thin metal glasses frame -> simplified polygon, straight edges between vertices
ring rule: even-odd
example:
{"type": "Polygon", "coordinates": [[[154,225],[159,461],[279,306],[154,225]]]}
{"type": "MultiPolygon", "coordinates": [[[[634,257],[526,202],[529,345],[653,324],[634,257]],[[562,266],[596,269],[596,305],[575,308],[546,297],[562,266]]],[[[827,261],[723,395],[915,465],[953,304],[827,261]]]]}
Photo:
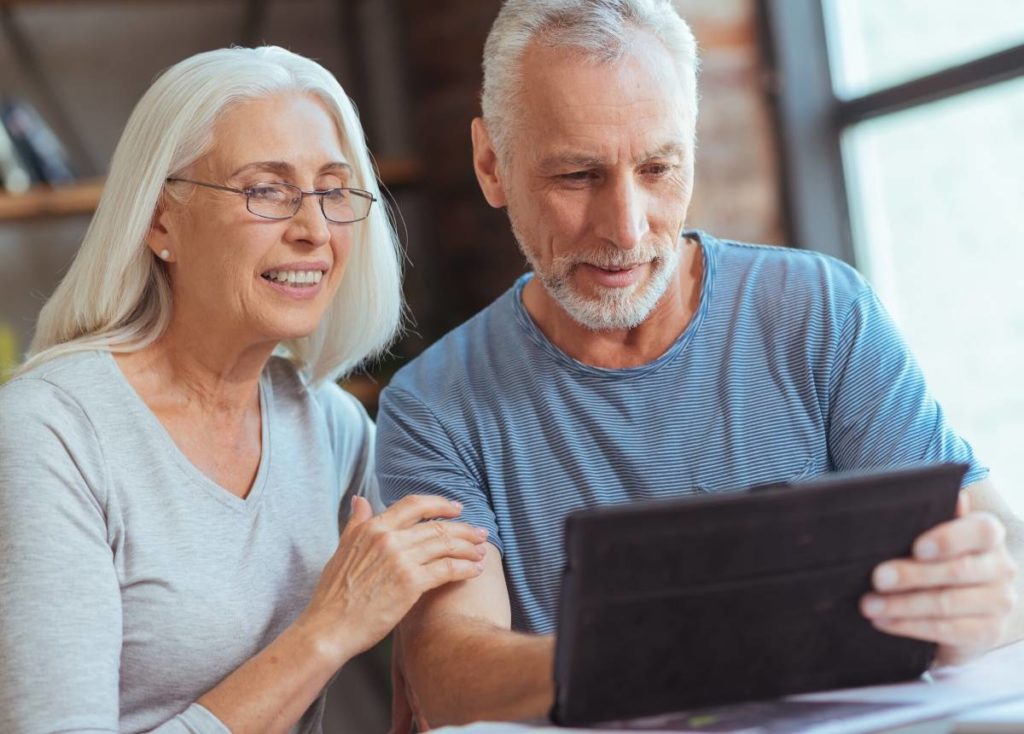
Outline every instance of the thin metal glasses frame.
{"type": "Polygon", "coordinates": [[[322,190],[305,191],[294,185],[281,182],[276,182],[271,185],[285,187],[298,193],[297,201],[291,214],[284,216],[276,217],[254,211],[251,207],[251,199],[253,188],[241,189],[189,179],[176,177],[168,177],[164,181],[186,183],[242,195],[246,197],[246,207],[248,211],[256,216],[270,220],[278,221],[293,218],[299,211],[306,196],[318,196],[321,211],[325,219],[330,222],[340,224],[346,224],[361,221],[367,218],[377,198],[371,193],[361,189],[346,187],[338,187],[322,190]],[[366,214],[356,219],[342,220],[335,219],[328,215],[324,206],[324,197],[336,191],[344,191],[369,201],[366,214]]]}

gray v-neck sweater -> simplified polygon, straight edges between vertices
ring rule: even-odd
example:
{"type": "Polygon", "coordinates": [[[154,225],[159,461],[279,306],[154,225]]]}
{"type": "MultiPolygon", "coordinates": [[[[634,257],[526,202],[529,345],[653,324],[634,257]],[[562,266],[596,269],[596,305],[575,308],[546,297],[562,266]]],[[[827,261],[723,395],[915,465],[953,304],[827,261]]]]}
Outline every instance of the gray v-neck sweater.
{"type": "MultiPolygon", "coordinates": [[[[373,425],[358,402],[332,383],[310,391],[287,360],[272,358],[261,377],[262,457],[252,489],[244,501],[216,484],[189,462],[125,378],[108,352],[91,352],[57,359],[0,388],[0,732],[139,732],[225,734],[227,728],[195,700],[277,637],[304,609],[322,569],[336,547],[351,495],[361,493],[379,507],[373,471],[373,425]]],[[[295,727],[298,732],[319,732],[323,696],[295,727]]]]}

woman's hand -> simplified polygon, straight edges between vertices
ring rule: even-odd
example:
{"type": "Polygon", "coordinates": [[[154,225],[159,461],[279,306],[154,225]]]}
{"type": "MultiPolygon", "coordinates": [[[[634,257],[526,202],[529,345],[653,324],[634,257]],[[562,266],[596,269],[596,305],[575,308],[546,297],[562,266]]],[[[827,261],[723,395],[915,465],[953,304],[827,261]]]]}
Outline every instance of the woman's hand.
{"type": "Polygon", "coordinates": [[[354,497],[352,516],[343,531],[336,551],[325,567],[312,598],[299,623],[312,626],[328,655],[340,666],[353,656],[369,648],[390,632],[412,607],[424,592],[451,582],[474,578],[482,572],[487,532],[463,523],[439,522],[434,518],[456,518],[461,512],[461,505],[437,496],[410,496],[401,500],[375,518],[366,498],[354,497]]]}

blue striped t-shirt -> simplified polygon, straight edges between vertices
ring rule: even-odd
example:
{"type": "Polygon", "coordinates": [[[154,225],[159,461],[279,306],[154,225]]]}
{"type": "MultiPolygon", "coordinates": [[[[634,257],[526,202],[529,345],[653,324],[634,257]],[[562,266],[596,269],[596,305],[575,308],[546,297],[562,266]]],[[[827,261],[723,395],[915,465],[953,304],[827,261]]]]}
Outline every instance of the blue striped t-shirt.
{"type": "Polygon", "coordinates": [[[970,462],[966,485],[986,476],[967,443],[950,428],[908,349],[871,289],[854,269],[819,253],[722,241],[700,232],[689,232],[702,243],[704,267],[699,306],[689,326],[661,357],[641,367],[611,370],[586,365],[569,357],[543,335],[522,305],[521,294],[529,274],[487,308],[440,340],[399,372],[383,394],[379,416],[377,470],[386,504],[412,493],[440,494],[464,503],[464,520],[488,529],[503,558],[515,630],[543,633],[554,631],[562,564],[563,518],[574,509],[732,489],[844,469],[886,467],[941,460],[970,462]]]}

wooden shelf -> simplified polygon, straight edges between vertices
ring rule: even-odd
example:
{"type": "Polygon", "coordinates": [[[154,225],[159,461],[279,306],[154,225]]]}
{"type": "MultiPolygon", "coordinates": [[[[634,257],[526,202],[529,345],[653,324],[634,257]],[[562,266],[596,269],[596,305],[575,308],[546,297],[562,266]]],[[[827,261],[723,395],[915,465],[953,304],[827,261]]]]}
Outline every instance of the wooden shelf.
{"type": "Polygon", "coordinates": [[[55,188],[40,186],[34,187],[24,194],[12,195],[0,195],[0,221],[14,221],[92,213],[98,203],[103,185],[102,180],[92,180],[55,188]]]}
{"type": "MultiPolygon", "coordinates": [[[[84,5],[88,3],[96,4],[96,0],[0,0],[0,7],[9,6],[7,7],[30,6],[57,5],[65,4],[70,5],[75,4],[80,5],[84,5]]],[[[137,3],[141,0],[117,0],[123,4],[137,3]]],[[[115,0],[102,0],[109,4],[115,0]]]]}
{"type": "MultiPolygon", "coordinates": [[[[98,203],[103,186],[103,180],[97,179],[54,188],[43,186],[34,187],[24,194],[14,195],[0,194],[0,223],[76,215],[88,215],[94,211],[98,203]]],[[[420,161],[414,158],[390,158],[377,161],[381,178],[386,186],[399,187],[414,184],[420,180],[422,168],[420,161]]]]}

